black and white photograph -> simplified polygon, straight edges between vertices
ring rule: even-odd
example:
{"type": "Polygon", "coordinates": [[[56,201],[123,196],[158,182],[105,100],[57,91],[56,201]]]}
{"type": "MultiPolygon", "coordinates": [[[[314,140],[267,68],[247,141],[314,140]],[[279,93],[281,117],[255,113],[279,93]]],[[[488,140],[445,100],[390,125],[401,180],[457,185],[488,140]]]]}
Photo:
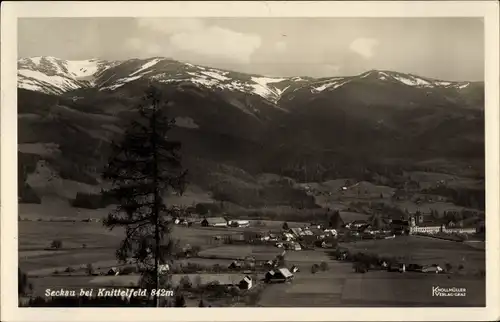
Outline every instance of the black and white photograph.
{"type": "MultiPolygon", "coordinates": [[[[117,16],[109,15],[21,17],[16,18],[16,106],[2,104],[2,109],[17,109],[17,152],[8,171],[13,181],[17,170],[17,304],[19,308],[113,307],[210,308],[486,308],[490,272],[487,262],[499,253],[488,253],[487,229],[497,236],[498,216],[498,196],[488,196],[487,187],[498,188],[498,147],[488,150],[487,129],[498,135],[498,120],[487,126],[488,115],[498,117],[498,112],[487,112],[485,18],[478,16],[379,17],[325,16],[228,15],[136,16],[117,16]],[[497,169],[488,170],[489,159],[497,169]]],[[[2,150],[6,140],[5,118],[2,110],[2,150]]],[[[2,218],[16,215],[2,210],[2,218]]],[[[7,165],[2,164],[2,177],[6,176],[7,165]]]]}

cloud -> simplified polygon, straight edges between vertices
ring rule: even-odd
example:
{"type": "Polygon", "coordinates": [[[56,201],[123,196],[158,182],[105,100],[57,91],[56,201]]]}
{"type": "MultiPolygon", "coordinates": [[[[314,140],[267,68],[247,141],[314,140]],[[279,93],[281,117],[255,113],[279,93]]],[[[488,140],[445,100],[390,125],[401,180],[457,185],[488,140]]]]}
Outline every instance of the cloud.
{"type": "Polygon", "coordinates": [[[194,18],[175,18],[171,19],[155,18],[137,18],[136,21],[138,27],[141,28],[147,28],[147,29],[164,33],[174,33],[188,31],[194,31],[203,29],[205,25],[202,20],[194,18]]]}
{"type": "Polygon", "coordinates": [[[207,58],[220,61],[230,61],[234,63],[249,63],[254,52],[260,48],[261,44],[261,39],[259,35],[239,32],[214,25],[210,26],[206,24],[200,19],[188,18],[171,19],[153,18],[140,18],[136,20],[137,25],[144,33],[148,37],[135,38],[129,39],[126,44],[131,49],[141,56],[148,55],[159,55],[190,57],[207,58]]]}
{"type": "Polygon", "coordinates": [[[379,44],[378,40],[371,38],[359,38],[357,39],[356,39],[350,44],[349,49],[354,52],[360,55],[366,59],[373,57],[374,53],[374,48],[379,44]]]}
{"type": "Polygon", "coordinates": [[[241,63],[249,63],[251,55],[261,46],[261,38],[257,35],[241,33],[215,26],[203,29],[183,32],[174,34],[170,38],[170,43],[174,48],[203,56],[209,56],[220,59],[225,59],[241,63]]]}
{"type": "Polygon", "coordinates": [[[142,46],[142,42],[140,38],[129,38],[128,40],[127,38],[125,45],[130,48],[134,50],[140,49],[142,46]]]}
{"type": "Polygon", "coordinates": [[[325,66],[325,71],[328,73],[335,74],[339,72],[341,68],[340,67],[340,66],[328,64],[328,65],[325,66]]]}
{"type": "Polygon", "coordinates": [[[287,47],[288,47],[286,42],[284,41],[280,41],[278,42],[274,45],[274,47],[275,51],[279,52],[283,52],[286,51],[287,47]]]}

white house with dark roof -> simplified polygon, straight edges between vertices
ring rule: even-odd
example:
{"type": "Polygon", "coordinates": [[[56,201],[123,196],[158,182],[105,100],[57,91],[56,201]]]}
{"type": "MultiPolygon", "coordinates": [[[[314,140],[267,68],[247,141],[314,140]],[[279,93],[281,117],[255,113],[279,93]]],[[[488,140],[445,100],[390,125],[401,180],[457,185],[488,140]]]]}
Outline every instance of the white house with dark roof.
{"type": "Polygon", "coordinates": [[[222,217],[207,217],[202,220],[201,225],[205,227],[227,227],[228,225],[228,223],[226,219],[222,217]]]}
{"type": "Polygon", "coordinates": [[[228,224],[232,227],[250,227],[250,221],[248,220],[230,220],[228,224]]]}
{"type": "Polygon", "coordinates": [[[292,280],[294,276],[287,268],[278,268],[280,269],[275,269],[270,271],[266,273],[265,277],[265,281],[268,283],[273,283],[286,282],[292,280]]]}
{"type": "Polygon", "coordinates": [[[239,285],[240,289],[247,289],[245,290],[251,289],[253,285],[253,281],[251,277],[247,275],[240,281],[239,285]]]}

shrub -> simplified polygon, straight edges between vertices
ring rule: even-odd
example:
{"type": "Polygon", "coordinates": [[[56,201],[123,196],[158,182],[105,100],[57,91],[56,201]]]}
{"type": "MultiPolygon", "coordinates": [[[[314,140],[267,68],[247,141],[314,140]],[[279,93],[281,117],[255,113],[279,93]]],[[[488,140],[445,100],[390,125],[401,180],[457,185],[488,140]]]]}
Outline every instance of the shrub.
{"type": "Polygon", "coordinates": [[[133,266],[125,266],[127,267],[123,267],[120,271],[120,275],[127,275],[138,272],[137,271],[137,267],[133,266]]]}
{"type": "Polygon", "coordinates": [[[82,244],[82,248],[84,249],[88,247],[87,246],[86,244],[82,244]]]}
{"type": "Polygon", "coordinates": [[[200,276],[196,276],[194,280],[194,283],[193,283],[195,287],[200,287],[202,285],[202,281],[200,276]]]}
{"type": "Polygon", "coordinates": [[[186,304],[184,296],[181,294],[177,296],[176,295],[174,303],[174,307],[186,307],[186,304]]]}
{"type": "Polygon", "coordinates": [[[99,194],[90,194],[86,193],[78,192],[74,200],[71,201],[71,205],[74,207],[78,208],[93,209],[97,209],[105,207],[102,196],[99,194]]]}
{"type": "Polygon", "coordinates": [[[282,267],[286,266],[286,261],[284,256],[280,254],[276,257],[277,261],[277,265],[280,267],[282,267]]]}
{"type": "Polygon", "coordinates": [[[53,240],[51,243],[50,247],[54,249],[61,249],[63,245],[62,241],[60,240],[53,240]]]}
{"type": "Polygon", "coordinates": [[[18,294],[21,295],[25,295],[29,293],[33,288],[32,284],[29,281],[27,276],[24,272],[23,273],[19,267],[18,269],[18,294]]]}
{"type": "Polygon", "coordinates": [[[65,272],[70,273],[75,271],[75,269],[71,267],[67,267],[64,271],[65,272]]]}
{"type": "Polygon", "coordinates": [[[322,263],[321,261],[320,267],[321,271],[327,271],[329,268],[327,263],[323,261],[322,263]]]}
{"type": "Polygon", "coordinates": [[[453,267],[452,266],[450,263],[446,263],[445,266],[446,272],[451,272],[453,267]]]}
{"type": "Polygon", "coordinates": [[[258,220],[255,225],[259,227],[265,227],[266,225],[263,221],[259,220],[258,220]]]}
{"type": "Polygon", "coordinates": [[[180,287],[184,289],[188,289],[192,288],[192,284],[191,281],[188,276],[183,276],[180,281],[179,283],[180,287]]]}
{"type": "Polygon", "coordinates": [[[317,264],[313,264],[311,268],[311,273],[314,274],[318,272],[319,270],[319,266],[317,264]]]}
{"type": "Polygon", "coordinates": [[[353,264],[353,267],[356,273],[366,273],[368,270],[367,265],[361,262],[357,262],[353,264]]]}
{"type": "Polygon", "coordinates": [[[22,203],[41,204],[41,199],[30,186],[26,183],[20,183],[19,185],[18,192],[20,203],[22,203]]]}
{"type": "Polygon", "coordinates": [[[91,263],[90,263],[88,264],[87,264],[85,269],[86,273],[86,274],[90,276],[94,274],[94,269],[91,263]]]}

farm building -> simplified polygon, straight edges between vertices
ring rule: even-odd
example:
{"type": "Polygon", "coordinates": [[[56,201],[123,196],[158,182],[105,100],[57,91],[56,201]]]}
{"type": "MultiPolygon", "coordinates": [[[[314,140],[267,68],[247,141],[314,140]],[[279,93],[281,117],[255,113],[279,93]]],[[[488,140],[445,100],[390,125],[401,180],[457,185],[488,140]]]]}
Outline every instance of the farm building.
{"type": "Polygon", "coordinates": [[[201,226],[206,227],[227,227],[228,224],[226,220],[222,217],[207,217],[209,218],[204,218],[201,223],[201,226]]]}
{"type": "Polygon", "coordinates": [[[233,227],[245,227],[245,228],[250,226],[250,222],[247,220],[231,220],[229,223],[230,226],[233,227]]]}
{"type": "Polygon", "coordinates": [[[356,220],[347,224],[347,227],[353,229],[358,229],[362,227],[367,225],[368,223],[366,221],[362,220],[356,220]]]}
{"type": "Polygon", "coordinates": [[[298,237],[298,236],[302,236],[304,234],[301,228],[290,228],[290,232],[294,235],[298,237]]]}
{"type": "Polygon", "coordinates": [[[113,267],[109,269],[106,275],[110,276],[111,275],[119,275],[119,270],[115,267],[113,267]]]}
{"type": "Polygon", "coordinates": [[[426,266],[421,269],[422,272],[427,273],[439,273],[443,272],[443,269],[438,265],[432,265],[430,266],[426,266]]]}
{"type": "Polygon", "coordinates": [[[268,283],[282,282],[286,282],[292,280],[293,278],[293,274],[286,268],[279,268],[281,269],[272,270],[266,273],[265,277],[265,281],[268,283]]]}
{"type": "Polygon", "coordinates": [[[252,288],[253,284],[253,281],[251,277],[247,275],[240,281],[239,285],[240,289],[244,289],[248,290],[248,289],[252,288]]]}
{"type": "Polygon", "coordinates": [[[241,263],[235,260],[236,261],[234,261],[227,267],[230,269],[237,269],[241,268],[242,264],[241,266],[241,263]]]}

